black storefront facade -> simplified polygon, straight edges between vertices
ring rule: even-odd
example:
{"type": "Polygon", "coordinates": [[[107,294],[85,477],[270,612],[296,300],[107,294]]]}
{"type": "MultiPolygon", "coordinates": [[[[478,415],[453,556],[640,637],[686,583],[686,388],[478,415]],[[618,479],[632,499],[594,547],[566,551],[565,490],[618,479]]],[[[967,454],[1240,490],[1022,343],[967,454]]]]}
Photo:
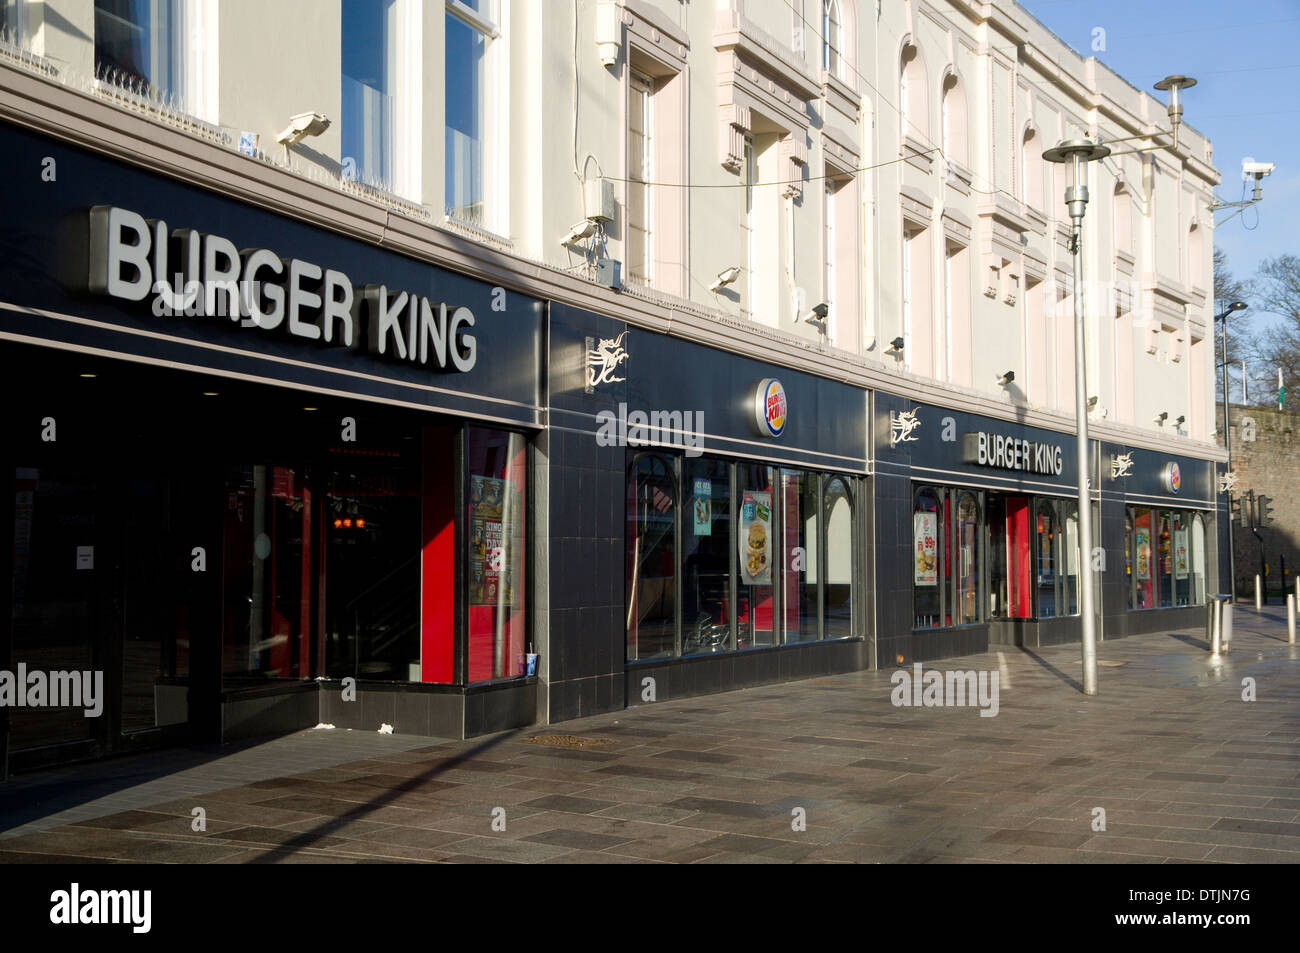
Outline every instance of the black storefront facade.
{"type": "Polygon", "coordinates": [[[881,667],[981,652],[998,645],[1036,647],[1080,640],[1080,573],[1094,571],[1099,638],[1105,639],[1202,623],[1206,597],[1217,592],[1221,571],[1216,466],[1213,462],[1094,439],[1087,464],[1092,490],[1094,544],[1086,566],[1079,565],[1075,435],[920,403],[877,391],[873,405],[876,589],[878,600],[878,663],[881,667]]]}
{"type": "Polygon", "coordinates": [[[188,741],[215,741],[300,729],[319,723],[459,738],[535,719],[538,678],[526,673],[532,634],[530,456],[543,422],[544,303],[11,126],[0,126],[0,168],[13,187],[6,190],[0,236],[0,351],[5,359],[3,548],[8,624],[0,637],[2,771],[188,741]],[[47,156],[58,164],[57,182],[40,183],[47,156]]]}
{"type": "Polygon", "coordinates": [[[580,309],[552,305],[550,312],[549,540],[550,652],[549,717],[554,720],[787,679],[870,667],[869,502],[866,444],[867,390],[627,325],[580,309]]]}
{"type": "MultiPolygon", "coordinates": [[[[0,773],[184,742],[229,740],[330,725],[457,738],[783,680],[1078,638],[1076,566],[1070,564],[1073,437],[928,405],[713,347],[697,328],[670,335],[471,277],[10,125],[0,125],[0,174],[33,187],[6,189],[0,232],[0,353],[6,361],[0,559],[10,624],[0,630],[0,773]],[[96,716],[48,690],[6,699],[4,674],[101,673],[96,716]],[[1033,551],[997,557],[988,527],[1011,520],[1033,551]],[[47,156],[58,164],[58,184],[39,182],[47,156]]],[[[1204,461],[1101,443],[1090,466],[1100,478],[1103,637],[1184,625],[1218,571],[1213,467],[1204,461]]]]}

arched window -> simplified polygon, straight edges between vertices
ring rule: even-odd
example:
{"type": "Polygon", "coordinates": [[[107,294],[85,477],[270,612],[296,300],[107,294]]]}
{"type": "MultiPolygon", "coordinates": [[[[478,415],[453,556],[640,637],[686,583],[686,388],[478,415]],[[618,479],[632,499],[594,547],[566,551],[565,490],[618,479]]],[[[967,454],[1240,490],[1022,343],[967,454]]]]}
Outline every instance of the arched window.
{"type": "Polygon", "coordinates": [[[954,582],[953,624],[960,625],[978,622],[980,615],[979,580],[979,506],[973,494],[966,492],[961,494],[957,504],[954,530],[956,551],[952,575],[954,582]]]}
{"type": "Polygon", "coordinates": [[[677,501],[675,465],[671,459],[652,454],[639,454],[633,463],[627,484],[626,525],[626,656],[629,661],[671,657],[678,654],[676,639],[676,569],[675,534],[677,501]]]}
{"type": "Polygon", "coordinates": [[[1026,132],[1022,146],[1022,198],[1027,205],[1035,209],[1046,210],[1044,197],[1043,164],[1039,140],[1034,130],[1030,129],[1026,132]]]}
{"type": "Polygon", "coordinates": [[[955,75],[949,75],[945,82],[941,106],[942,136],[942,148],[945,155],[949,160],[965,165],[969,164],[969,156],[967,122],[967,106],[963,88],[955,75]]]}
{"type": "Polygon", "coordinates": [[[1059,614],[1056,592],[1057,556],[1057,520],[1055,502],[1041,501],[1037,507],[1036,530],[1036,577],[1038,596],[1038,618],[1054,617],[1059,614]]]}
{"type": "Polygon", "coordinates": [[[823,52],[822,65],[824,70],[838,78],[843,79],[842,55],[843,43],[843,20],[840,8],[839,0],[823,0],[822,23],[823,52]]]}
{"type": "Polygon", "coordinates": [[[914,628],[932,628],[942,625],[941,614],[940,580],[942,576],[940,561],[942,553],[941,524],[939,498],[933,489],[927,487],[917,490],[914,499],[913,539],[914,589],[914,628]]]}
{"type": "Polygon", "coordinates": [[[824,617],[824,638],[829,639],[850,637],[853,633],[853,617],[852,590],[854,549],[852,535],[853,516],[851,492],[845,480],[837,477],[828,479],[825,484],[823,505],[826,547],[826,587],[824,617]]]}
{"type": "Polygon", "coordinates": [[[1191,602],[1195,605],[1200,605],[1206,603],[1205,534],[1204,518],[1198,513],[1193,516],[1192,527],[1190,564],[1192,583],[1191,590],[1191,602]]]}
{"type": "Polygon", "coordinates": [[[901,136],[928,142],[929,136],[928,92],[925,69],[918,50],[914,45],[907,45],[902,53],[900,81],[900,108],[901,136]]]}

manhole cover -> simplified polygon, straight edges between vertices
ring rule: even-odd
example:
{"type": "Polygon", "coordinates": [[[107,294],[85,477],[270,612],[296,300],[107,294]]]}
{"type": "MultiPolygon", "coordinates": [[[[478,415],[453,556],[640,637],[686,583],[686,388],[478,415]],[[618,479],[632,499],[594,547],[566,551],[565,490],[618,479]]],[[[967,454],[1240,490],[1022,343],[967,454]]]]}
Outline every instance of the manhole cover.
{"type": "Polygon", "coordinates": [[[567,734],[551,734],[535,736],[528,739],[528,742],[557,747],[570,748],[582,748],[603,746],[613,743],[613,739],[585,737],[567,734]]]}

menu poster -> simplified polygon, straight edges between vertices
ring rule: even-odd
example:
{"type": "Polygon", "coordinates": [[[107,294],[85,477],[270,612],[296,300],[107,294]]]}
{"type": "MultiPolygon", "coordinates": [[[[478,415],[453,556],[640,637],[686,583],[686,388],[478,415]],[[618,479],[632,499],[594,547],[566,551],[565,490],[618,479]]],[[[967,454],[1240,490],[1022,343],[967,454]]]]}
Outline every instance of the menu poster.
{"type": "Polygon", "coordinates": [[[920,512],[914,514],[914,538],[915,542],[914,565],[914,581],[917,586],[936,586],[938,577],[937,566],[937,513],[920,512]]]}
{"type": "Polygon", "coordinates": [[[514,541],[505,539],[506,514],[508,510],[510,523],[516,523],[520,519],[513,487],[504,480],[480,476],[471,476],[470,481],[470,603],[474,605],[515,605],[515,563],[518,549],[514,541]]]}
{"type": "Polygon", "coordinates": [[[1184,529],[1174,531],[1174,553],[1175,579],[1186,579],[1188,575],[1188,532],[1184,529]]]}
{"type": "Polygon", "coordinates": [[[708,479],[694,479],[693,511],[693,527],[695,536],[710,536],[712,523],[711,506],[711,495],[712,481],[708,479]]]}
{"type": "Polygon", "coordinates": [[[739,520],[739,550],[741,583],[747,585],[771,585],[770,549],[771,545],[771,492],[744,491],[742,498],[739,520]]]}
{"type": "Polygon", "coordinates": [[[1149,529],[1139,527],[1135,531],[1137,562],[1136,577],[1141,580],[1149,580],[1151,576],[1150,556],[1151,558],[1150,533],[1149,529]]]}

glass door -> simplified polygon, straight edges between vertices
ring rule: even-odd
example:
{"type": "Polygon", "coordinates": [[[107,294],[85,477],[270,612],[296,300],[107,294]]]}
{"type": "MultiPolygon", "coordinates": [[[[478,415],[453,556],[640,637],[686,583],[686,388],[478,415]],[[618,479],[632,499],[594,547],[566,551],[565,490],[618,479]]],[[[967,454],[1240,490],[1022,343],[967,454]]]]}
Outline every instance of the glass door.
{"type": "Polygon", "coordinates": [[[19,467],[11,472],[14,513],[12,548],[12,657],[17,695],[10,707],[10,750],[16,752],[70,742],[108,741],[104,680],[106,617],[113,572],[112,536],[101,508],[100,490],[91,472],[61,466],[19,467]],[[77,704],[58,704],[71,698],[71,683],[54,684],[50,676],[53,672],[72,673],[77,677],[77,704]],[[86,699],[84,689],[99,697],[86,699]],[[86,716],[98,706],[98,717],[86,716]],[[100,672],[96,688],[94,673],[100,672]]]}

